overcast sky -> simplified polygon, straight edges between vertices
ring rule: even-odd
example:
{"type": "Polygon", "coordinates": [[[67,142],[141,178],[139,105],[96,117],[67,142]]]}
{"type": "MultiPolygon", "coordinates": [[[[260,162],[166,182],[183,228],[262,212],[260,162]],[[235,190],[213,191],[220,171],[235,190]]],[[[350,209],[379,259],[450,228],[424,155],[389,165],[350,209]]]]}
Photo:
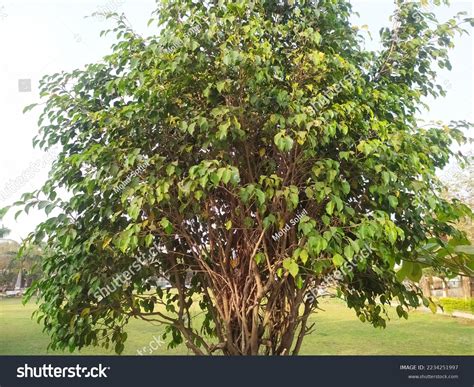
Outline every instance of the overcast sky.
{"type": "MultiPolygon", "coordinates": [[[[155,0],[55,0],[11,0],[0,0],[0,208],[18,199],[22,193],[39,188],[45,180],[52,157],[32,148],[32,139],[37,132],[36,122],[39,114],[39,109],[23,116],[22,111],[25,106],[38,101],[38,81],[43,75],[82,67],[88,63],[95,62],[108,53],[113,38],[99,38],[100,31],[111,26],[111,22],[97,17],[84,18],[94,12],[101,10],[124,12],[136,31],[145,35],[153,33],[154,27],[147,27],[147,22],[155,6],[155,0]],[[28,91],[28,81],[19,80],[31,80],[31,91],[28,91]]],[[[448,121],[453,119],[474,121],[473,110],[474,63],[473,36],[465,36],[457,39],[457,46],[451,53],[453,71],[440,73],[440,80],[449,91],[447,97],[441,100],[429,100],[430,112],[424,113],[422,118],[448,121]]],[[[389,24],[388,18],[394,8],[391,0],[353,0],[354,9],[360,13],[360,17],[353,20],[355,25],[368,25],[373,39],[366,44],[371,48],[378,47],[378,29],[389,24]]],[[[12,230],[11,238],[20,241],[43,219],[43,214],[31,211],[29,216],[21,215],[16,222],[12,213],[6,216],[3,223],[12,230]]],[[[443,8],[437,11],[441,20],[445,19],[459,11],[467,11],[472,16],[474,2],[454,1],[450,9],[443,8]]]]}

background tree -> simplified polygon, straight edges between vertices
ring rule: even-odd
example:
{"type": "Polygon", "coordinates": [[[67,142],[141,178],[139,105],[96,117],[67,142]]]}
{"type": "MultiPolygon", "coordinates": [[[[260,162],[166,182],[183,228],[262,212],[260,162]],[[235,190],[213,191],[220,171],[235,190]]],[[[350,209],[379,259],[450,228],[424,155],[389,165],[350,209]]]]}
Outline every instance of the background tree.
{"type": "MultiPolygon", "coordinates": [[[[462,200],[466,204],[472,209],[474,209],[474,163],[472,162],[474,159],[474,152],[470,151],[466,152],[467,164],[463,163],[455,163],[446,169],[441,175],[441,179],[446,185],[446,196],[452,199],[462,200]]],[[[474,225],[471,218],[466,218],[461,221],[459,225],[461,229],[465,231],[470,240],[474,240],[474,225]]]]}
{"type": "Polygon", "coordinates": [[[166,0],[155,11],[160,34],[145,38],[133,32],[124,18],[115,15],[117,42],[103,61],[75,71],[44,77],[40,93],[46,100],[36,144],[45,150],[59,143],[62,149],[43,188],[15,203],[26,211],[34,205],[57,214],[38,226],[27,242],[47,241],[42,277],[30,291],[40,290],[40,317],[52,339],[51,348],[81,348],[88,345],[113,345],[120,354],[126,339],[125,326],[131,317],[163,323],[171,346],[184,342],[196,354],[281,355],[298,354],[308,329],[307,322],[319,299],[306,296],[309,290],[336,275],[338,292],[362,320],[383,328],[388,304],[396,298],[400,317],[423,301],[419,287],[404,284],[404,279],[419,280],[423,267],[447,267],[456,272],[474,269],[466,236],[454,224],[472,212],[458,201],[448,201],[440,195],[442,186],[434,174],[455,155],[451,144],[464,141],[465,122],[420,127],[415,117],[425,95],[439,96],[445,92],[436,82],[436,66],[450,68],[447,52],[466,20],[460,15],[441,24],[415,2],[398,2],[393,28],[380,31],[384,49],[376,53],[363,49],[363,38],[349,21],[351,6],[347,1],[214,1],[166,0]],[[174,289],[152,288],[150,277],[165,274],[174,289]],[[199,327],[192,316],[200,310],[205,318],[199,327]],[[58,196],[59,189],[65,189],[72,195],[67,200],[58,196]],[[155,259],[138,264],[137,258],[152,254],[155,259]],[[287,224],[293,226],[279,238],[274,237],[287,224]],[[299,214],[307,214],[294,226],[290,223],[299,214]],[[108,295],[101,290],[112,283],[116,284],[108,295]]]}
{"type": "MultiPolygon", "coordinates": [[[[23,253],[22,257],[18,257],[18,253],[20,249],[20,244],[13,240],[7,239],[2,239],[0,242],[0,289],[10,289],[14,288],[20,270],[22,270],[22,285],[26,287],[30,286],[32,282],[39,279],[42,274],[41,267],[42,251],[38,247],[34,247],[23,253]]],[[[9,231],[8,229],[4,228],[4,230],[9,231]]]]}
{"type": "Polygon", "coordinates": [[[10,234],[11,231],[3,225],[0,228],[0,290],[6,289],[13,286],[16,276],[19,273],[11,270],[11,263],[13,259],[14,259],[19,248],[19,244],[14,241],[5,238],[10,234]]]}
{"type": "Polygon", "coordinates": [[[1,227],[0,225],[0,238],[3,239],[9,235],[10,234],[10,230],[2,225],[1,227]]]}
{"type": "MultiPolygon", "coordinates": [[[[467,163],[453,163],[443,170],[439,177],[446,186],[444,192],[444,196],[451,199],[461,200],[465,203],[472,209],[474,208],[474,169],[473,156],[472,152],[466,151],[466,157],[467,163]]],[[[457,272],[451,272],[447,267],[432,268],[430,267],[423,270],[423,274],[430,285],[433,281],[433,277],[438,277],[443,281],[446,288],[448,287],[448,280],[458,275],[457,272]]],[[[462,219],[457,223],[457,227],[465,232],[468,239],[472,242],[474,239],[474,225],[471,218],[467,217],[462,219]]]]}

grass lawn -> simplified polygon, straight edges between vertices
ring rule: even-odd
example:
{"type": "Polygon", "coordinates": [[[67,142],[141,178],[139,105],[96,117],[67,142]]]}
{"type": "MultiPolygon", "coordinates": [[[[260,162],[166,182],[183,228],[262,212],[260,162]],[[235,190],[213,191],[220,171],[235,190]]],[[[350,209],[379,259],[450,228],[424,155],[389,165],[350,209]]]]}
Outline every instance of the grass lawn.
{"type": "MultiPolygon", "coordinates": [[[[348,310],[340,300],[327,300],[320,305],[325,311],[320,311],[312,317],[316,331],[306,338],[301,353],[305,355],[474,355],[474,321],[421,312],[412,312],[407,320],[400,320],[394,313],[385,330],[376,329],[359,321],[352,310],[348,310]]],[[[0,300],[0,355],[38,355],[47,354],[46,348],[48,343],[48,336],[41,332],[41,326],[29,318],[36,306],[32,302],[23,307],[19,299],[0,300]]],[[[128,337],[124,354],[129,355],[137,355],[137,350],[149,346],[154,336],[158,337],[163,328],[141,321],[132,320],[128,327],[128,337]]],[[[184,346],[174,349],[168,349],[162,344],[153,354],[158,355],[183,355],[190,354],[184,346]]],[[[113,354],[100,348],[90,348],[75,354],[92,355],[113,354]]],[[[56,352],[48,354],[61,354],[56,352]]]]}

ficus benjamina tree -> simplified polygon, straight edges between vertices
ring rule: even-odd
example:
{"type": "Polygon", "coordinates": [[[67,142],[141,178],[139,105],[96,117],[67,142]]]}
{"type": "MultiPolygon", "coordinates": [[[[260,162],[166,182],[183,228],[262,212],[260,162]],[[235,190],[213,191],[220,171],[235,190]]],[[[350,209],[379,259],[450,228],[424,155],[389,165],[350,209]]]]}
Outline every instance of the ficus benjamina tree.
{"type": "Polygon", "coordinates": [[[134,32],[123,15],[108,14],[117,41],[103,60],[80,69],[44,77],[40,86],[44,104],[34,144],[45,150],[58,146],[59,152],[44,186],[13,204],[21,212],[37,206],[49,215],[24,242],[24,246],[44,242],[43,277],[30,288],[27,298],[38,295],[38,317],[51,337],[51,348],[76,350],[91,345],[113,346],[121,354],[127,337],[126,325],[131,318],[165,324],[165,338],[171,347],[183,343],[196,354],[255,355],[298,355],[305,337],[311,331],[310,316],[318,306],[319,297],[306,297],[337,270],[339,279],[330,287],[362,321],[385,328],[390,302],[398,302],[398,316],[406,318],[408,309],[421,305],[434,306],[417,285],[424,268],[431,267],[453,275],[473,273],[473,247],[455,224],[473,213],[459,201],[445,199],[435,173],[453,158],[464,159],[453,145],[463,143],[470,124],[464,121],[421,123],[419,117],[426,96],[440,97],[446,93],[435,77],[439,68],[451,68],[448,53],[456,36],[474,21],[460,14],[443,23],[422,3],[397,0],[391,25],[380,31],[380,50],[365,49],[363,31],[351,24],[352,8],[346,0],[294,1],[246,0],[166,0],[158,4],[150,24],[158,27],[154,36],[144,37],[134,32]],[[156,277],[165,277],[172,287],[154,286],[156,277]]]}

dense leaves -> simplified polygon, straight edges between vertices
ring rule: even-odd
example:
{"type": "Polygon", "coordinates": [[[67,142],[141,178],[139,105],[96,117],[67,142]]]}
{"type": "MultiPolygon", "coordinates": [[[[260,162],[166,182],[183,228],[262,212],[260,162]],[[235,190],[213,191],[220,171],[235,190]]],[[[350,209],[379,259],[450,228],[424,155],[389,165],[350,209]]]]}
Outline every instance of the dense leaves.
{"type": "Polygon", "coordinates": [[[184,342],[197,354],[221,351],[226,354],[297,354],[308,328],[307,318],[317,306],[317,299],[306,294],[330,277],[337,277],[337,292],[362,320],[384,327],[386,306],[396,299],[398,315],[406,317],[408,307],[419,306],[421,293],[416,284],[424,267],[435,267],[455,273],[473,271],[472,251],[464,234],[456,229],[455,223],[472,212],[458,201],[447,201],[440,194],[442,187],[435,175],[454,155],[452,144],[464,142],[465,122],[419,124],[416,118],[424,96],[445,94],[436,81],[436,67],[451,68],[447,54],[456,33],[463,33],[463,14],[442,24],[419,3],[398,1],[393,27],[381,30],[382,52],[365,51],[359,30],[350,24],[351,6],[347,1],[213,1],[167,0],[158,7],[155,21],[161,28],[159,35],[145,38],[133,33],[123,17],[115,16],[117,41],[110,56],[83,69],[44,77],[41,87],[46,103],[35,142],[44,150],[60,144],[61,152],[44,187],[15,204],[26,209],[36,205],[52,215],[29,238],[30,243],[46,240],[49,249],[42,268],[47,275],[31,289],[30,295],[40,290],[40,315],[55,348],[81,348],[88,345],[112,345],[121,353],[126,336],[123,329],[130,317],[165,323],[170,346],[184,342]],[[165,276],[174,287],[170,291],[154,287],[154,277],[165,276]],[[199,327],[191,316],[202,309],[204,321],[199,327]],[[58,193],[68,191],[68,200],[58,193]]]}

